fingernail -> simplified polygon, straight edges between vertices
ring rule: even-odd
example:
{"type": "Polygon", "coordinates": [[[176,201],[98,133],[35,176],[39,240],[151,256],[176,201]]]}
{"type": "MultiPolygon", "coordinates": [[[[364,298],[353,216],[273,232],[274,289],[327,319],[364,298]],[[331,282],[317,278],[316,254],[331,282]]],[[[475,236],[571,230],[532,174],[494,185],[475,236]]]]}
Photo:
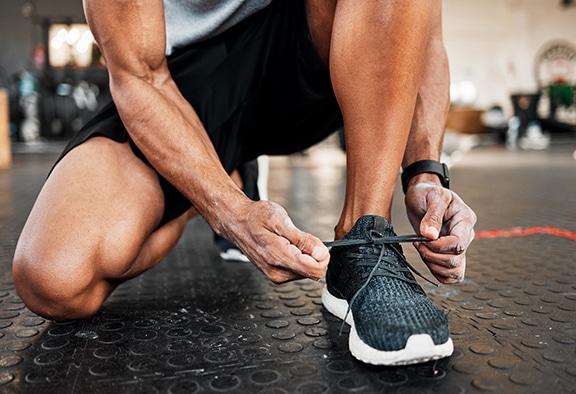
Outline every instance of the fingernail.
{"type": "Polygon", "coordinates": [[[434,227],[430,226],[426,228],[427,233],[431,235],[434,238],[432,239],[437,239],[439,235],[439,233],[437,229],[434,227]]]}
{"type": "Polygon", "coordinates": [[[314,248],[312,252],[312,256],[314,259],[318,261],[323,260],[326,256],[326,250],[323,248],[318,246],[314,248]]]}

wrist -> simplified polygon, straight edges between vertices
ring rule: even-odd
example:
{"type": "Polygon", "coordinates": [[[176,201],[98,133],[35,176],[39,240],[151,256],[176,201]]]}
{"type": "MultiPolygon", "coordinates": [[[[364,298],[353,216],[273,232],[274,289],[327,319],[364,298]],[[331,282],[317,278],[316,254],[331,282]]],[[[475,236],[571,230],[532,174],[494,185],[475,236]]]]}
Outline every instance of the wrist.
{"type": "Polygon", "coordinates": [[[405,194],[409,189],[415,185],[420,184],[436,185],[441,187],[443,186],[439,178],[436,174],[427,173],[423,173],[415,176],[411,178],[407,185],[405,189],[406,190],[405,194]]]}
{"type": "Polygon", "coordinates": [[[407,166],[402,173],[401,178],[403,190],[405,194],[410,186],[415,183],[426,182],[436,183],[448,189],[450,180],[447,165],[434,160],[420,160],[407,166]]]}
{"type": "Polygon", "coordinates": [[[230,177],[226,175],[218,180],[215,173],[214,176],[207,184],[198,185],[194,190],[195,194],[190,200],[194,206],[200,213],[212,228],[218,233],[221,231],[222,225],[228,221],[233,221],[237,214],[244,211],[248,203],[251,201],[231,179],[230,177]]]}

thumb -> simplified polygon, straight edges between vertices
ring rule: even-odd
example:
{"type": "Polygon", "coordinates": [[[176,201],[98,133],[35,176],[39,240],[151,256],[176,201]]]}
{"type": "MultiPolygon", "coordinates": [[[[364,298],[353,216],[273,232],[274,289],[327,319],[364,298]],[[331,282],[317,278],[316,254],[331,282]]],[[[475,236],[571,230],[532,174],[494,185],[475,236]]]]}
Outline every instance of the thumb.
{"type": "Polygon", "coordinates": [[[308,254],[317,261],[321,263],[328,260],[330,255],[327,247],[317,238],[309,234],[302,232],[297,245],[296,245],[304,254],[308,254]]]}
{"type": "Polygon", "coordinates": [[[297,247],[302,253],[310,256],[318,262],[323,262],[330,258],[328,248],[324,245],[320,239],[308,233],[298,229],[292,224],[283,235],[289,242],[297,247]]]}
{"type": "Polygon", "coordinates": [[[437,204],[431,204],[422,219],[420,225],[420,234],[429,239],[434,240],[438,239],[439,237],[443,222],[443,218],[445,210],[437,204]]]}

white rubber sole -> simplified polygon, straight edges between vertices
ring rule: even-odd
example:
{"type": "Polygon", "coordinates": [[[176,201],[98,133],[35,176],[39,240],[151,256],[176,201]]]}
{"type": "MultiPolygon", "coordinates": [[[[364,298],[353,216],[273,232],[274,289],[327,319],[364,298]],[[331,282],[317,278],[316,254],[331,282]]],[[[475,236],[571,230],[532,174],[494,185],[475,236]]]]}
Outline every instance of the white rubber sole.
{"type": "Polygon", "coordinates": [[[245,263],[250,262],[249,260],[240,250],[231,248],[225,251],[226,252],[222,251],[220,253],[220,257],[224,260],[231,262],[241,262],[245,263]]]}
{"type": "Polygon", "coordinates": [[[349,341],[349,347],[350,351],[354,357],[363,362],[375,365],[385,365],[389,366],[415,364],[438,359],[450,356],[453,352],[453,343],[451,339],[440,345],[436,345],[428,334],[423,334],[413,335],[408,338],[405,349],[395,351],[384,351],[373,348],[368,345],[360,339],[354,325],[353,316],[351,312],[346,316],[348,305],[347,301],[333,296],[324,286],[322,297],[322,301],[325,308],[331,313],[342,320],[346,317],[346,323],[351,326],[349,341]]]}

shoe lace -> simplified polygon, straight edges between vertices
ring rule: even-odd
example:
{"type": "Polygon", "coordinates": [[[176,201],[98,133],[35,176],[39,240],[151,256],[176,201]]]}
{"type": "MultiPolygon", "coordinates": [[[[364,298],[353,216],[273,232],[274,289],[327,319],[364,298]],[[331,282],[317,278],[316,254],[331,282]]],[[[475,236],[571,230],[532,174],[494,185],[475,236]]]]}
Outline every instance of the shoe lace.
{"type": "Polygon", "coordinates": [[[405,275],[410,271],[432,285],[439,286],[427,278],[423,275],[407,261],[398,245],[399,243],[416,242],[429,242],[430,239],[417,235],[385,236],[375,231],[371,231],[370,235],[370,239],[346,239],[324,242],[327,247],[343,247],[363,245],[381,245],[379,253],[371,253],[365,252],[359,253],[350,251],[347,254],[350,258],[359,260],[358,266],[373,267],[360,288],[353,296],[348,305],[347,311],[340,329],[341,334],[352,305],[359,295],[364,291],[371,279],[375,276],[385,276],[401,280],[408,283],[417,285],[416,280],[410,275],[405,275]],[[387,243],[398,259],[386,253],[387,248],[381,247],[387,243]],[[384,261],[389,264],[383,264],[384,261]]]}

